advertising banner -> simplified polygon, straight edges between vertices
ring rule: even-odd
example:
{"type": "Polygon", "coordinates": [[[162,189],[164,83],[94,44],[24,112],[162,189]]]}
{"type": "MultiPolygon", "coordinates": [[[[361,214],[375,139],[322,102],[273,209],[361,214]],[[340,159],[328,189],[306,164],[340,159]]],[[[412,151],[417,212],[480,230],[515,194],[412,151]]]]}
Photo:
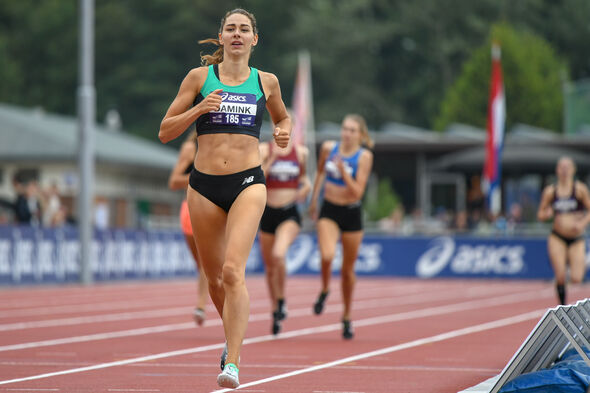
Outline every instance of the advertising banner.
{"type": "MultiPolygon", "coordinates": [[[[382,235],[366,235],[361,246],[355,267],[358,275],[415,277],[427,279],[437,277],[541,279],[551,279],[553,275],[547,253],[545,238],[485,238],[462,236],[418,237],[394,237],[382,235]]],[[[149,279],[195,275],[195,265],[181,232],[165,231],[108,230],[95,232],[92,250],[92,267],[94,280],[149,279]]],[[[74,282],[78,280],[79,266],[79,249],[77,232],[74,228],[54,229],[42,229],[27,227],[0,227],[0,284],[25,284],[57,282],[74,282]]],[[[287,258],[287,269],[289,274],[319,274],[321,262],[315,234],[303,233],[296,240],[290,249],[287,258]]],[[[261,273],[265,270],[256,241],[247,262],[247,273],[261,273]]],[[[332,266],[335,275],[339,272],[342,258],[339,245],[332,266]]],[[[590,261],[588,253],[586,263],[590,261]]]]}

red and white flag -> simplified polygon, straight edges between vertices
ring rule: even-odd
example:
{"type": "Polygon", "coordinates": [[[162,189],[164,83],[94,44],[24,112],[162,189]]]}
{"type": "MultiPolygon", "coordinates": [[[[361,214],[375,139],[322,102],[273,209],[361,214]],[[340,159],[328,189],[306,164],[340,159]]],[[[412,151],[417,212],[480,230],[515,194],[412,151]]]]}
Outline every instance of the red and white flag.
{"type": "Polygon", "coordinates": [[[494,43],[492,46],[492,65],[487,125],[486,154],[482,184],[486,195],[488,210],[494,215],[500,214],[501,209],[501,164],[505,125],[506,113],[505,99],[501,63],[501,53],[500,46],[494,43]]]}
{"type": "Polygon", "coordinates": [[[293,121],[292,138],[293,142],[297,145],[304,145],[308,147],[309,151],[309,155],[307,165],[307,172],[313,176],[315,172],[316,158],[313,101],[311,71],[311,65],[309,52],[304,51],[299,53],[297,71],[293,95],[292,108],[293,121]]]}
{"type": "Polygon", "coordinates": [[[306,135],[308,130],[312,127],[313,116],[312,105],[311,69],[309,52],[300,52],[298,59],[298,65],[293,95],[292,109],[293,113],[293,124],[292,137],[294,142],[299,145],[306,145],[306,135]]]}

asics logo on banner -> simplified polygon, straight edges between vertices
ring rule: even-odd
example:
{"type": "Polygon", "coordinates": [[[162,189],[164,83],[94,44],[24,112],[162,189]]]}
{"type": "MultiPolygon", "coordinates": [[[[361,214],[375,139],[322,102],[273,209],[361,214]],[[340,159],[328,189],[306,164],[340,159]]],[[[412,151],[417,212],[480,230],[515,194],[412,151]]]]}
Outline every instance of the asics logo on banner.
{"type": "Polygon", "coordinates": [[[254,176],[250,176],[245,178],[244,179],[242,183],[242,185],[252,183],[254,180],[254,176]]]}
{"type": "Polygon", "coordinates": [[[498,245],[482,243],[478,244],[462,244],[457,247],[454,239],[450,237],[439,237],[432,241],[429,249],[424,252],[418,260],[416,266],[416,272],[419,277],[432,277],[438,275],[448,266],[453,273],[460,274],[499,274],[514,275],[519,273],[525,269],[524,255],[526,249],[521,245],[498,245]]]}
{"type": "Polygon", "coordinates": [[[246,102],[246,97],[242,95],[230,94],[226,92],[225,92],[221,94],[222,100],[223,101],[243,102],[246,102]]]}

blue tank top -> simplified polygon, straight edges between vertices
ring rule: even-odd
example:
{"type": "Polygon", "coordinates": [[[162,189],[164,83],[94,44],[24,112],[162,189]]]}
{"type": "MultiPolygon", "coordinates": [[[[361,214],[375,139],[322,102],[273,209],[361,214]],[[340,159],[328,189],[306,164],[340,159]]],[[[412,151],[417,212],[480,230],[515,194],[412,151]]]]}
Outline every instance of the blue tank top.
{"type": "MultiPolygon", "coordinates": [[[[339,147],[340,143],[338,141],[332,150],[325,164],[326,180],[334,184],[344,186],[345,183],[339,170],[334,160],[336,156],[338,156],[339,147]]],[[[339,156],[344,165],[345,170],[350,174],[353,179],[356,179],[359,159],[362,152],[363,148],[359,148],[353,155],[347,157],[339,156]]]]}
{"type": "Polygon", "coordinates": [[[218,64],[208,66],[207,78],[193,104],[195,106],[201,102],[208,94],[217,89],[222,89],[222,101],[219,111],[206,113],[200,116],[195,122],[197,135],[221,133],[246,134],[259,138],[262,120],[266,107],[266,100],[259,74],[257,69],[250,67],[250,75],[244,83],[236,86],[226,85],[220,82],[218,64]]]}

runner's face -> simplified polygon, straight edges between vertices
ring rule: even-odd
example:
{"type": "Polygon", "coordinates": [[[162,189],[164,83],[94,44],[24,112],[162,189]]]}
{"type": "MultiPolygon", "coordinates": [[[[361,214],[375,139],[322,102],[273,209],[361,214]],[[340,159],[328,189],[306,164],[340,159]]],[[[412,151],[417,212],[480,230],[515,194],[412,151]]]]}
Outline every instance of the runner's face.
{"type": "Polygon", "coordinates": [[[341,128],[341,140],[344,145],[351,147],[356,146],[360,146],[361,140],[361,133],[359,125],[356,121],[346,118],[343,122],[341,128]]]}
{"type": "Polygon", "coordinates": [[[250,19],[245,15],[236,13],[227,17],[221,33],[219,36],[220,43],[224,46],[225,53],[233,55],[249,55],[252,48],[257,44],[258,36],[254,34],[250,19]]]}
{"type": "Polygon", "coordinates": [[[566,159],[561,159],[558,163],[556,170],[556,173],[559,179],[567,179],[573,177],[575,172],[573,163],[570,159],[564,158],[566,159]]]}

